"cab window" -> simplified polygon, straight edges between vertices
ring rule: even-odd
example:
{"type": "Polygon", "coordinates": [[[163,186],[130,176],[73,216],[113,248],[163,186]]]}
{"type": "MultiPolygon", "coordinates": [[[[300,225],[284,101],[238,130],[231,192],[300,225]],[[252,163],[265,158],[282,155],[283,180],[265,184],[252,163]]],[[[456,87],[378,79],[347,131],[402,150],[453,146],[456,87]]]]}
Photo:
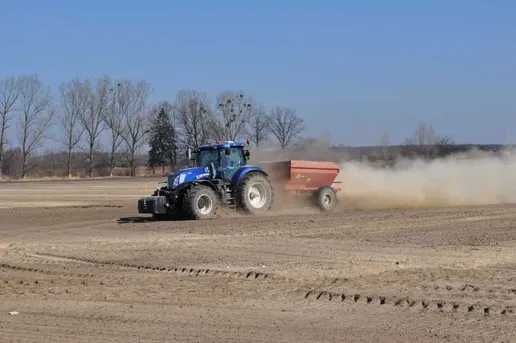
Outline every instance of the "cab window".
{"type": "Polygon", "coordinates": [[[229,155],[226,155],[226,152],[224,152],[224,167],[227,168],[234,169],[232,168],[237,168],[243,165],[245,165],[245,159],[243,155],[243,150],[239,148],[229,148],[229,155]]]}
{"type": "Polygon", "coordinates": [[[204,149],[199,151],[198,156],[198,166],[204,167],[208,166],[212,163],[216,166],[220,163],[218,162],[219,158],[219,154],[218,150],[214,149],[204,149]]]}

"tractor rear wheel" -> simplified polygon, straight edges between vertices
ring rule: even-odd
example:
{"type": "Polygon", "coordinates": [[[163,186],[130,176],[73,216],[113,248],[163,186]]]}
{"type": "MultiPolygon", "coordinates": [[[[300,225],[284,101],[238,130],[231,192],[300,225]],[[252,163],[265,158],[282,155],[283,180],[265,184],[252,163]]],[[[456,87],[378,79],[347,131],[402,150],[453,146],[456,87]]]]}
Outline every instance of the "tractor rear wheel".
{"type": "Polygon", "coordinates": [[[193,219],[205,219],[214,217],[219,204],[219,200],[217,194],[210,187],[202,185],[195,185],[186,191],[183,201],[183,209],[186,215],[193,219]]]}
{"type": "Polygon", "coordinates": [[[273,201],[273,189],[268,179],[264,174],[253,173],[245,177],[246,178],[241,182],[238,195],[238,199],[241,209],[250,214],[257,214],[265,212],[271,208],[273,201]]]}
{"type": "Polygon", "coordinates": [[[318,207],[323,211],[329,211],[334,209],[337,203],[337,197],[335,191],[330,187],[326,186],[321,188],[316,192],[315,196],[315,200],[318,207]]]}

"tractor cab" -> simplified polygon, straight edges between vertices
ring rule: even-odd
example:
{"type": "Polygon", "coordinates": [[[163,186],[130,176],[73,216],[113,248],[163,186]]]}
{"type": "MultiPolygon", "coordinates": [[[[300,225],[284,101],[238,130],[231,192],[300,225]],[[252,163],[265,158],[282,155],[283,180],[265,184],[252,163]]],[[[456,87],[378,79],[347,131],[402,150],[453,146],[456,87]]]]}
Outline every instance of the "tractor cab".
{"type": "Polygon", "coordinates": [[[207,167],[211,169],[215,177],[230,181],[234,175],[242,166],[246,165],[249,157],[249,151],[244,149],[244,145],[230,141],[222,144],[204,145],[192,154],[192,160],[194,160],[197,167],[207,167]]]}

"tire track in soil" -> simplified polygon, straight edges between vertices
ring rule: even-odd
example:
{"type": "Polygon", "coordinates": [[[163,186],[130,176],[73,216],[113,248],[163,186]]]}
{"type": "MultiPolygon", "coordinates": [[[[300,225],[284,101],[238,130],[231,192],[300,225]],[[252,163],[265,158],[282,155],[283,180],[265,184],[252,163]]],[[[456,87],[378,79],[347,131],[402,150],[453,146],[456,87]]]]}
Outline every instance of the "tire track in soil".
{"type": "Polygon", "coordinates": [[[74,277],[82,277],[86,278],[86,277],[90,278],[96,276],[94,274],[84,273],[74,273],[54,271],[46,270],[37,268],[29,267],[25,267],[9,263],[1,263],[0,268],[17,271],[31,272],[35,273],[39,273],[47,275],[59,276],[74,277]]]}
{"type": "MultiPolygon", "coordinates": [[[[304,293],[304,300],[338,302],[345,304],[372,305],[384,306],[385,305],[400,309],[406,309],[419,310],[423,312],[475,314],[485,316],[499,315],[503,316],[516,315],[516,306],[504,304],[500,305],[491,305],[487,304],[458,302],[451,300],[416,298],[405,296],[363,295],[359,293],[342,293],[323,290],[311,289],[304,293]]],[[[219,276],[243,278],[253,280],[278,280],[283,278],[267,273],[252,271],[239,272],[214,269],[202,269],[183,266],[167,266],[143,265],[110,261],[100,261],[95,259],[46,253],[35,253],[33,257],[48,258],[56,258],[65,261],[81,262],[103,267],[112,266],[143,271],[186,274],[193,276],[219,276]]],[[[443,288],[450,291],[455,290],[466,291],[471,288],[478,290],[478,287],[467,284],[463,287],[455,288],[451,287],[443,288]]]]}
{"type": "Polygon", "coordinates": [[[304,294],[304,300],[335,302],[345,304],[352,304],[378,306],[389,306],[401,309],[409,309],[441,313],[451,313],[476,314],[485,316],[496,315],[500,315],[504,316],[511,315],[516,315],[516,307],[512,305],[508,305],[504,304],[499,306],[477,303],[464,303],[460,302],[431,299],[420,299],[404,296],[363,295],[358,293],[348,293],[348,294],[323,290],[312,289],[304,294]]]}
{"type": "Polygon", "coordinates": [[[475,292],[475,293],[479,292],[483,292],[491,294],[503,294],[511,296],[516,296],[516,288],[497,289],[493,288],[486,288],[486,289],[476,286],[472,284],[467,283],[460,286],[454,286],[456,287],[450,285],[442,286],[437,285],[433,286],[424,285],[419,287],[423,290],[428,290],[454,292],[463,292],[468,293],[475,292]]]}
{"type": "MultiPolygon", "coordinates": [[[[485,288],[469,283],[465,283],[458,285],[452,285],[424,284],[416,286],[416,287],[424,292],[432,291],[453,292],[469,293],[495,295],[516,296],[516,288],[514,287],[507,288],[501,287],[493,288],[495,287],[485,288]]],[[[322,287],[343,286],[345,282],[351,281],[346,278],[333,278],[328,284],[319,286],[322,287]]],[[[403,285],[403,283],[398,283],[394,285],[403,285]]]]}
{"type": "Polygon", "coordinates": [[[279,279],[278,277],[268,273],[253,271],[246,271],[242,272],[238,271],[229,271],[217,269],[203,268],[194,268],[186,266],[169,266],[141,265],[129,263],[123,263],[112,261],[100,261],[95,259],[61,255],[44,253],[37,253],[32,256],[43,258],[58,258],[67,261],[86,263],[98,266],[112,266],[132,269],[144,271],[150,271],[157,272],[186,274],[196,276],[221,276],[243,278],[253,280],[279,279]]]}

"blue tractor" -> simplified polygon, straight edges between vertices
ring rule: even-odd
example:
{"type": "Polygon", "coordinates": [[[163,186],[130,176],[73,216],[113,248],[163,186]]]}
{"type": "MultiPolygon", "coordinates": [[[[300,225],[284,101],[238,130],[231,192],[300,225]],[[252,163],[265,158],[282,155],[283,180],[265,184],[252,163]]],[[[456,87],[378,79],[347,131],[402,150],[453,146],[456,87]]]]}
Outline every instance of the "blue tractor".
{"type": "Polygon", "coordinates": [[[249,153],[244,144],[228,141],[221,144],[204,145],[194,152],[188,151],[189,159],[196,162],[194,167],[183,169],[169,175],[167,180],[154,192],[153,196],[138,200],[138,213],[148,213],[157,218],[179,217],[181,218],[202,219],[214,217],[219,206],[231,207],[239,209],[251,214],[258,214],[271,208],[273,200],[273,190],[267,174],[264,170],[256,166],[248,165],[249,153]]]}

